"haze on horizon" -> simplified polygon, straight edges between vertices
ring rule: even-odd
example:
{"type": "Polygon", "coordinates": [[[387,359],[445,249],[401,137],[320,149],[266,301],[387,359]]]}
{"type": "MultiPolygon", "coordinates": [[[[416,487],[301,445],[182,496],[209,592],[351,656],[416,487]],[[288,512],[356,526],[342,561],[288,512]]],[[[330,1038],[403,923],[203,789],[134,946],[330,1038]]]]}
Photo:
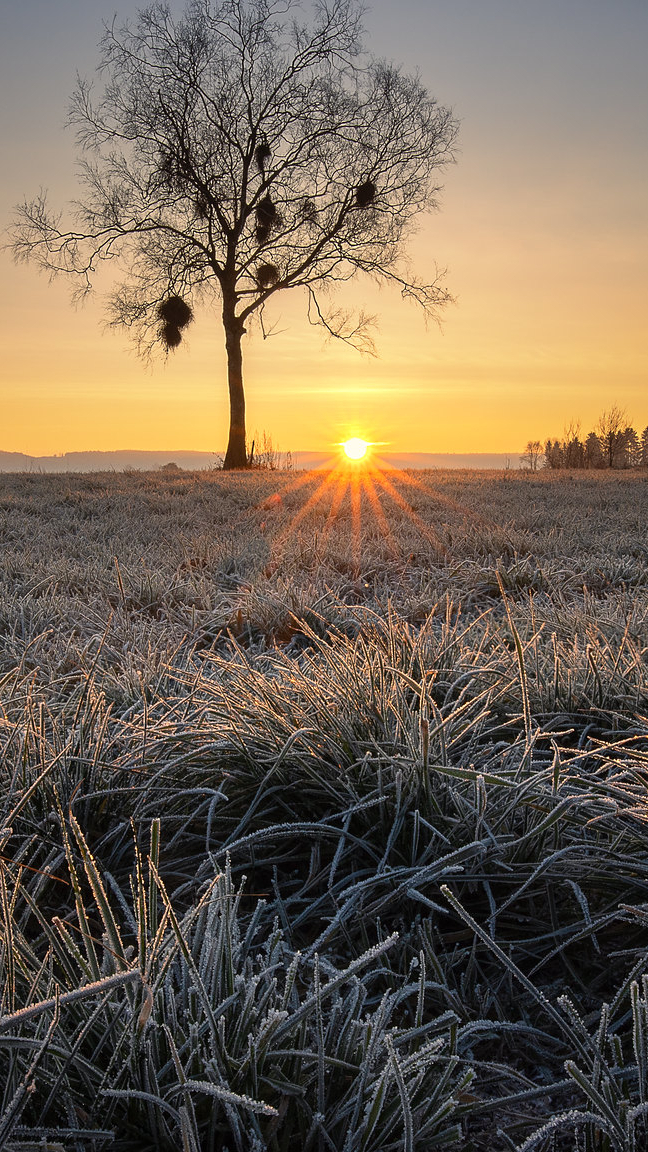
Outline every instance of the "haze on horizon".
{"type": "MultiPolygon", "coordinates": [[[[634,426],[648,425],[645,324],[648,277],[648,145],[646,138],[648,8],[637,0],[621,0],[614,8],[601,0],[517,0],[404,0],[396,9],[390,0],[374,0],[365,16],[369,51],[417,69],[439,102],[451,105],[461,122],[458,163],[445,173],[440,212],[424,220],[409,254],[420,273],[435,263],[448,269],[446,284],[458,301],[444,312],[441,329],[425,323],[415,307],[357,280],[345,296],[379,317],[376,360],[324,339],[305,322],[303,302],[293,293],[272,307],[277,334],[265,342],[257,330],[248,337],[245,366],[249,429],[266,430],[283,449],[324,451],[350,436],[385,442],[391,452],[508,452],[522,449],[527,439],[559,435],[566,421],[579,417],[587,428],[611,402],[625,408],[634,426]]],[[[220,325],[201,310],[187,342],[174,356],[147,367],[137,357],[124,332],[104,331],[101,296],[75,312],[65,281],[49,283],[30,266],[15,267],[3,251],[0,282],[2,450],[41,455],[79,450],[162,449],[175,442],[210,452],[225,440],[228,412],[220,325]]],[[[0,54],[1,113],[6,162],[0,185],[1,225],[8,224],[13,204],[45,187],[60,209],[75,195],[73,133],[62,129],[75,73],[93,75],[102,20],[133,15],[140,5],[132,0],[26,0],[6,10],[0,54]]]]}

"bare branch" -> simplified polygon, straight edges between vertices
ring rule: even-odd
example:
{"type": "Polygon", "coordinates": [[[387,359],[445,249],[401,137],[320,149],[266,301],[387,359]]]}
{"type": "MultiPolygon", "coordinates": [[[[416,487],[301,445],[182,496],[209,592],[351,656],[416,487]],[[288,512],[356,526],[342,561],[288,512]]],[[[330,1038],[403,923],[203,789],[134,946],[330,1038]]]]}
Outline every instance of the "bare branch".
{"type": "Polygon", "coordinates": [[[341,340],[365,355],[376,356],[375,344],[369,330],[377,325],[377,317],[361,311],[357,314],[339,307],[324,312],[316,294],[312,287],[308,287],[308,319],[311,324],[323,327],[330,337],[341,340]]]}

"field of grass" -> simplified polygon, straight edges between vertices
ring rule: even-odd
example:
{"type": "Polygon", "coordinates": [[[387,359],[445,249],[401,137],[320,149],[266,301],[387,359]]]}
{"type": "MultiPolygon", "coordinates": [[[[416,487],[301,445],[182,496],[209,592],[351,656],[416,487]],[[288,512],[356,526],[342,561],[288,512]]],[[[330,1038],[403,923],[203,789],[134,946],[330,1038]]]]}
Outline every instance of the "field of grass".
{"type": "Polygon", "coordinates": [[[294,473],[0,476],[0,972],[0,1147],[177,1152],[384,1152],[392,1150],[643,1152],[648,1137],[648,480],[645,474],[400,473],[346,491],[294,473]]]}

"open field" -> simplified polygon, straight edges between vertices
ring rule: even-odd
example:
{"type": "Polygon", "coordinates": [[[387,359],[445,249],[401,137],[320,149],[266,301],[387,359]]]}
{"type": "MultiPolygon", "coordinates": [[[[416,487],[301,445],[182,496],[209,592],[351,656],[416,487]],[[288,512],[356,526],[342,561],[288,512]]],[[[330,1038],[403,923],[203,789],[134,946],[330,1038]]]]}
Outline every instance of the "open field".
{"type": "Polygon", "coordinates": [[[312,504],[322,473],[21,475],[0,476],[0,739],[2,746],[0,913],[0,1146],[200,1152],[384,1152],[417,1149],[639,1152],[648,1144],[648,482],[646,473],[475,473],[454,471],[376,476],[368,491],[329,484],[312,504]]]}

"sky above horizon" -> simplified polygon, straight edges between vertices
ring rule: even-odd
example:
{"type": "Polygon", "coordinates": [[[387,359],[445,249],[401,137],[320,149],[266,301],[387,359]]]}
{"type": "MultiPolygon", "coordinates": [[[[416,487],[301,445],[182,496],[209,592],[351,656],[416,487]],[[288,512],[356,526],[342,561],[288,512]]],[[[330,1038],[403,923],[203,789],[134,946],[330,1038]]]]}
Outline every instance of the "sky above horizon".
{"type": "MultiPolygon", "coordinates": [[[[458,162],[444,172],[440,212],[424,218],[407,252],[417,273],[447,267],[446,286],[455,298],[436,326],[392,291],[356,282],[352,302],[379,316],[375,360],[328,341],[307,323],[301,298],[285,293],[269,310],[278,332],[265,342],[257,329],[244,339],[244,365],[249,433],[266,431],[282,450],[323,450],[353,434],[384,444],[393,452],[519,452],[528,440],[558,436],[573,419],[589,431],[602,411],[617,403],[639,431],[648,425],[646,314],[648,299],[648,69],[648,4],[640,0],[416,0],[372,0],[365,14],[370,52],[418,71],[427,87],[460,121],[458,162]]],[[[0,449],[38,455],[78,450],[151,449],[223,450],[227,439],[228,409],[223,338],[218,315],[200,312],[185,344],[171,357],[143,364],[124,333],[105,329],[101,288],[81,310],[71,307],[68,286],[0,253],[1,422],[0,449]]],[[[103,20],[132,16],[141,5],[130,0],[0,0],[4,24],[0,50],[0,113],[5,162],[0,181],[0,228],[9,224],[13,205],[47,187],[51,204],[62,208],[76,195],[74,134],[63,127],[76,72],[92,77],[103,20]]]]}

